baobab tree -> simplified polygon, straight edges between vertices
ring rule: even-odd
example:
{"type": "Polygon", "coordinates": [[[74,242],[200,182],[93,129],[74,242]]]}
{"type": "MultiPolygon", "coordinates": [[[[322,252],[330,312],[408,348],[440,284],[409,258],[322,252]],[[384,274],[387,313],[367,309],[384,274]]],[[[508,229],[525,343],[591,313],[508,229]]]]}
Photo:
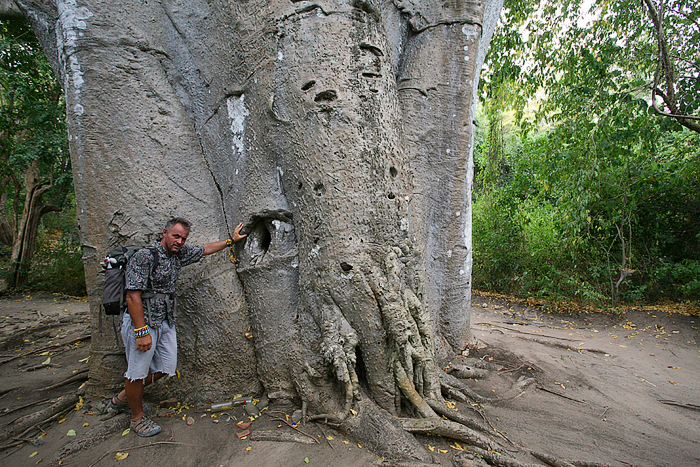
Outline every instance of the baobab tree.
{"type": "Polygon", "coordinates": [[[310,418],[322,419],[368,441],[375,451],[422,457],[420,446],[390,442],[403,431],[392,415],[411,413],[427,421],[436,434],[460,430],[438,416],[445,387],[458,384],[443,376],[440,363],[464,350],[470,341],[471,213],[470,202],[476,83],[502,1],[277,0],[224,2],[195,0],[175,1],[17,0],[40,40],[65,90],[78,213],[93,321],[91,392],[101,394],[120,380],[123,363],[116,336],[98,320],[101,282],[97,260],[114,245],[151,242],[171,215],[187,216],[193,222],[192,241],[205,242],[227,236],[241,220],[249,237],[235,250],[236,264],[222,256],[189,269],[179,282],[180,394],[203,399],[264,391],[271,400],[300,402],[310,418]]]}

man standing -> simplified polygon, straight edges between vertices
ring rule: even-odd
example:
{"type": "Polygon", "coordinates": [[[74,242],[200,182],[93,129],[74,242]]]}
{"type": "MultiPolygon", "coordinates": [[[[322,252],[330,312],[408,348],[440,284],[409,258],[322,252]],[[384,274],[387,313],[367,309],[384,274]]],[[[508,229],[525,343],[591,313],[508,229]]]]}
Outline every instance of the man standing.
{"type": "Polygon", "coordinates": [[[185,245],[190,229],[190,223],[184,218],[172,218],[166,223],[161,240],[135,253],[129,261],[126,272],[126,284],[128,313],[124,314],[121,329],[128,365],[125,375],[125,388],[110,401],[109,407],[119,413],[130,407],[132,416],[131,428],[137,435],[145,437],[156,435],[162,428],[144,414],[143,405],[144,387],[167,375],[171,376],[176,373],[177,357],[177,347],[175,321],[176,302],[175,297],[175,287],[181,268],[199,261],[204,256],[220,251],[246,236],[240,234],[242,223],[235,228],[231,239],[200,245],[185,245]]]}

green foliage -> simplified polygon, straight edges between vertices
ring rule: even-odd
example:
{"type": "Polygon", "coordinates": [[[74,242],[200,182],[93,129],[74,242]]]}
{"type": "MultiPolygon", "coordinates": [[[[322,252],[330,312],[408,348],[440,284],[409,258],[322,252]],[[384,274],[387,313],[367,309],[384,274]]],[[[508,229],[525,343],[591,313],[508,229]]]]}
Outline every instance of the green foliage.
{"type": "Polygon", "coordinates": [[[75,207],[64,212],[50,213],[43,217],[43,227],[40,231],[37,241],[37,250],[30,275],[29,288],[33,290],[61,293],[73,296],[86,296],[86,291],[84,270],[78,230],[75,218],[75,207]]]}
{"type": "MultiPolygon", "coordinates": [[[[507,2],[502,29],[495,35],[485,79],[481,85],[484,112],[479,118],[475,150],[474,236],[474,287],[529,295],[576,298],[601,303],[620,299],[635,302],[669,297],[686,300],[700,300],[697,275],[693,275],[700,255],[700,134],[681,128],[674,120],[658,114],[649,104],[657,63],[657,38],[641,2],[598,2],[593,5],[594,16],[587,17],[577,2],[507,2]],[[622,271],[635,270],[616,287],[622,271]],[[510,126],[517,123],[520,132],[510,126]]],[[[665,30],[675,58],[683,57],[674,90],[686,113],[697,113],[700,60],[699,11],[688,11],[682,2],[671,1],[664,12],[665,30]]]]}

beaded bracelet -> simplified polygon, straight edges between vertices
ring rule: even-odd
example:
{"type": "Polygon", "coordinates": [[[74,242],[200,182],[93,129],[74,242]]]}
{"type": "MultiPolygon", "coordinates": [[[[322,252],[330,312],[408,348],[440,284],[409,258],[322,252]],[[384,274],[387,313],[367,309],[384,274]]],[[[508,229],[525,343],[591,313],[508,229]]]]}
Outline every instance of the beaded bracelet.
{"type": "Polygon", "coordinates": [[[135,337],[138,338],[144,337],[148,335],[149,335],[149,329],[148,325],[144,325],[143,327],[134,329],[135,337]]]}
{"type": "Polygon", "coordinates": [[[226,244],[227,246],[231,246],[233,242],[231,238],[227,238],[229,239],[226,239],[226,244]]]}

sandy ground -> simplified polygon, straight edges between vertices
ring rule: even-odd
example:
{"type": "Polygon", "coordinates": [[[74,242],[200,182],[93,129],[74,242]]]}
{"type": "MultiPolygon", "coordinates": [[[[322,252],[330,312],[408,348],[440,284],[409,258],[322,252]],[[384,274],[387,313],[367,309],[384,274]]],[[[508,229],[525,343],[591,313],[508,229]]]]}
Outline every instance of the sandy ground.
{"type": "MultiPolygon", "coordinates": [[[[493,400],[474,406],[456,403],[456,409],[491,429],[506,451],[522,462],[544,466],[530,454],[531,450],[564,459],[619,466],[700,466],[700,334],[697,317],[666,313],[660,309],[631,310],[622,315],[542,313],[538,308],[493,297],[477,296],[473,300],[472,327],[478,342],[469,355],[498,365],[488,376],[464,380],[474,391],[493,400]],[[532,382],[523,393],[512,389],[519,380],[532,382]]],[[[126,414],[102,422],[104,400],[83,400],[84,404],[59,415],[52,421],[33,426],[25,433],[0,440],[0,466],[68,465],[83,466],[295,466],[310,465],[340,467],[377,464],[378,456],[327,426],[308,424],[295,431],[281,420],[292,414],[292,409],[259,417],[247,428],[252,434],[241,439],[237,422],[248,421],[241,407],[213,416],[204,406],[192,407],[170,402],[157,409],[159,401],[147,400],[164,432],[147,440],[122,431],[129,426],[126,414]],[[251,437],[286,432],[311,443],[255,441],[251,437]],[[118,461],[117,453],[129,455],[118,461]]],[[[30,415],[51,405],[58,397],[74,397],[86,375],[89,348],[87,303],[67,297],[41,295],[0,298],[0,437],[30,415]]],[[[433,452],[436,465],[452,466],[461,445],[435,436],[419,438],[433,452]]],[[[464,362],[456,359],[453,366],[464,362]]]]}

